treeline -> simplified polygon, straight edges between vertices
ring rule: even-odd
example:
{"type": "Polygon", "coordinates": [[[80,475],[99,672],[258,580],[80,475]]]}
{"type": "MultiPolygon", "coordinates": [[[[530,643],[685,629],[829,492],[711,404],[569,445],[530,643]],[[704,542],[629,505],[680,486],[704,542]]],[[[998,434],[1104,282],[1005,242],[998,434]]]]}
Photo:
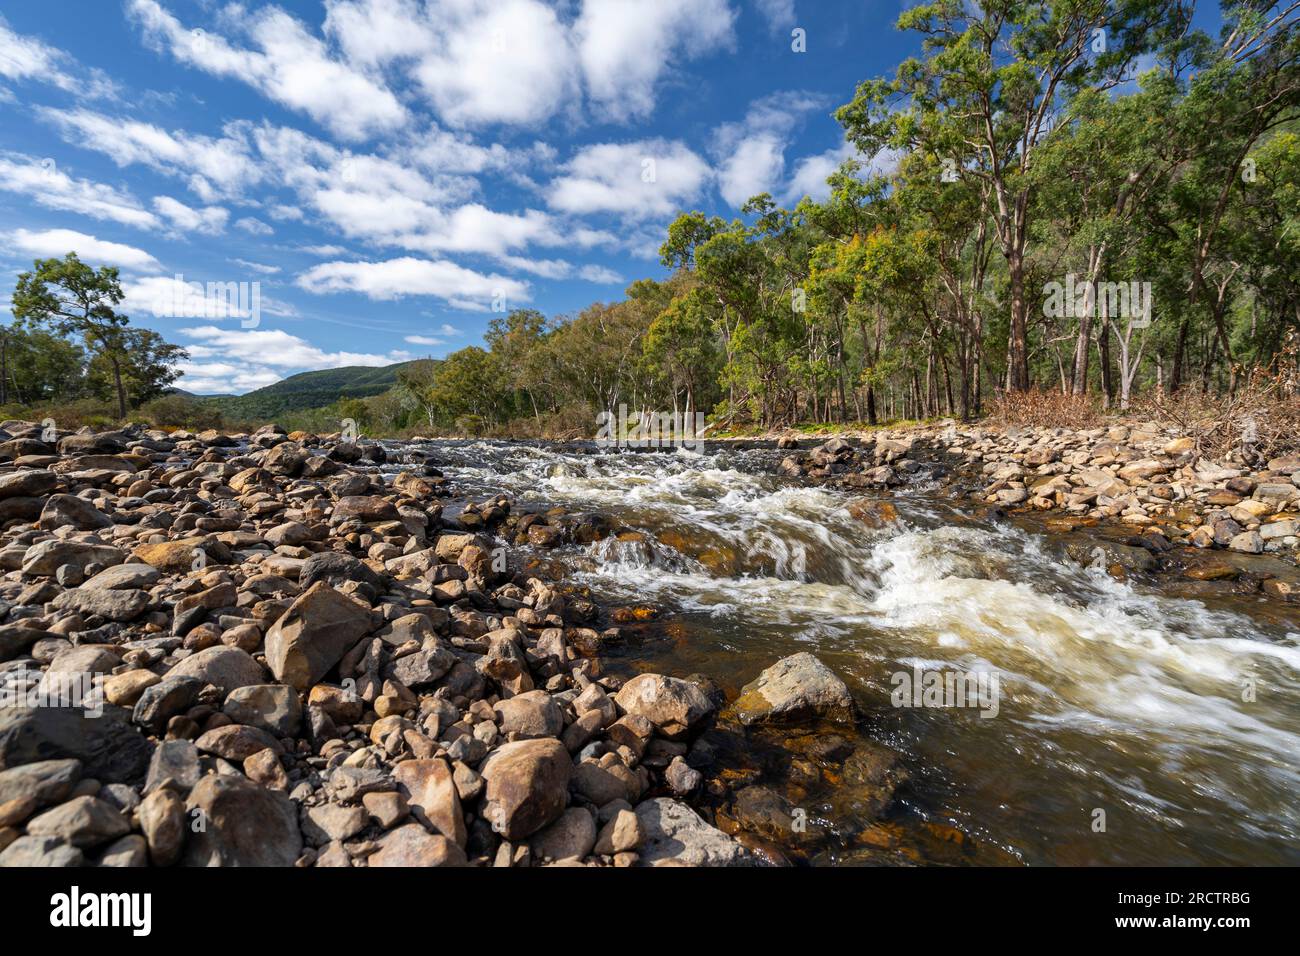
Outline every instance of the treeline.
{"type": "Polygon", "coordinates": [[[735,221],[689,212],[673,222],[660,252],[671,279],[635,282],[624,299],[551,320],[529,310],[494,320],[484,341],[402,380],[400,405],[420,410],[428,428],[590,432],[594,413],[618,408],[709,412],[715,421],[765,426],[983,414],[992,393],[1043,388],[1126,409],[1138,394],[1186,390],[1230,394],[1253,370],[1268,368],[1300,324],[1300,49],[1296,4],[1249,2],[1224,5],[1218,38],[1191,28],[1192,4],[1167,0],[1063,0],[1036,2],[939,0],[904,12],[898,26],[924,37],[924,54],[901,64],[895,77],[868,80],[836,114],[850,142],[888,171],[848,161],[831,179],[831,198],[781,209],[767,194],[754,197],[735,221]]]}

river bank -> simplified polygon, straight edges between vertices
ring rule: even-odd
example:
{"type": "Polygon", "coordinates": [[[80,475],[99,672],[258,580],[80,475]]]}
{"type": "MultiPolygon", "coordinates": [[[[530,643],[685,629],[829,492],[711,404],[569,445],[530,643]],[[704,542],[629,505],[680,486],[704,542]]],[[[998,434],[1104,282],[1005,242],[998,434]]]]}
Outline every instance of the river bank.
{"type": "MultiPolygon", "coordinates": [[[[960,864],[1293,861],[1296,674],[1296,619],[1279,581],[1295,563],[1289,535],[1270,535],[1261,554],[1192,546],[1192,521],[1156,509],[1217,494],[1180,474],[1198,463],[1174,451],[1120,477],[1156,438],[1125,436],[1125,450],[1098,464],[1095,446],[1111,435],[992,436],[942,428],[916,434],[778,450],[763,442],[722,442],[698,455],[668,449],[620,452],[586,443],[353,442],[265,429],[251,436],[138,433],[63,435],[53,449],[9,422],[11,466],[1,475],[4,681],[50,687],[58,674],[95,675],[108,720],[45,707],[0,710],[0,862],[253,863],[347,866],[433,864],[960,864]],[[896,677],[925,670],[1000,679],[1000,696],[981,708],[890,704],[896,677]],[[1194,578],[1175,571],[1183,553],[1279,563],[1278,571],[1194,578]],[[1076,480],[1094,466],[1130,490],[1106,495],[1076,480]],[[1123,839],[1097,838],[1093,810],[1107,808],[1123,839]],[[1267,689],[1258,704],[1237,699],[1245,676],[1267,689]],[[200,837],[182,825],[196,813],[213,824],[200,837]]],[[[1287,521],[1288,498],[1250,528],[1287,521]]]]}

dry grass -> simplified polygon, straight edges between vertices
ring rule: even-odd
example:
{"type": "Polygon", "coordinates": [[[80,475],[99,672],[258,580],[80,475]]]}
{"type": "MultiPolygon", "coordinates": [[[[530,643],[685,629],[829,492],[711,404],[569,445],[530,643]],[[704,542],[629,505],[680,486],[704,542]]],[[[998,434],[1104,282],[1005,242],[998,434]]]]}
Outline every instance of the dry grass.
{"type": "Polygon", "coordinates": [[[1231,395],[1204,394],[1194,389],[1185,389],[1174,395],[1155,394],[1144,403],[1144,408],[1152,417],[1175,424],[1188,436],[1196,440],[1199,452],[1215,458],[1241,463],[1250,467],[1263,467],[1271,458],[1300,453],[1300,340],[1293,334],[1271,366],[1251,372],[1231,395]]]}
{"type": "Polygon", "coordinates": [[[1008,427],[1075,428],[1089,428],[1101,423],[1102,415],[1096,398],[1092,396],[1077,396],[1050,389],[1032,389],[1024,392],[998,392],[990,404],[989,421],[1008,427]]]}

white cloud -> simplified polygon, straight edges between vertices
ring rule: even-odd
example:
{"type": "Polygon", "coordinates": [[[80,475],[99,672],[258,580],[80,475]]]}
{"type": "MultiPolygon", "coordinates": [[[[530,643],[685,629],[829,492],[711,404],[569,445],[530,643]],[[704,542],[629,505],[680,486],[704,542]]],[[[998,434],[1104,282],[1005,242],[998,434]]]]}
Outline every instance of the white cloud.
{"type": "Polygon", "coordinates": [[[334,292],[355,292],[376,300],[389,300],[416,295],[434,296],[458,307],[474,311],[488,311],[497,301],[516,302],[530,300],[528,283],[495,274],[481,274],[448,261],[402,257],[378,262],[333,262],[317,265],[298,277],[297,284],[308,291],[319,294],[334,292]]]}
{"type": "Polygon", "coordinates": [[[108,97],[115,94],[115,86],[102,71],[94,69],[84,73],[76,68],[76,61],[65,52],[49,45],[37,38],[18,34],[10,28],[4,18],[0,15],[0,76],[16,81],[34,80],[48,83],[84,98],[108,97]],[[64,67],[70,67],[81,75],[76,77],[64,67]]]}
{"type": "Polygon", "coordinates": [[[171,197],[158,196],[153,199],[154,209],[177,229],[184,232],[220,233],[224,229],[230,213],[225,208],[213,206],[195,209],[171,197]]]}
{"type": "Polygon", "coordinates": [[[87,234],[67,229],[52,229],[41,231],[18,229],[7,237],[13,247],[36,257],[62,257],[69,252],[76,252],[82,260],[91,263],[113,266],[129,270],[149,270],[161,268],[160,263],[151,254],[133,246],[102,240],[87,234]]]}
{"type": "Polygon", "coordinates": [[[347,250],[343,247],[337,245],[327,244],[321,245],[308,245],[300,247],[300,251],[313,255],[325,258],[329,258],[336,257],[347,254],[347,250]]]}
{"type": "Polygon", "coordinates": [[[109,220],[141,228],[157,228],[160,222],[155,215],[143,208],[134,196],[108,185],[70,176],[49,159],[38,159],[20,154],[0,154],[0,190],[18,193],[44,207],[78,213],[96,219],[109,220]]]}
{"type": "Polygon", "coordinates": [[[240,258],[235,258],[230,261],[246,269],[266,275],[273,275],[278,273],[282,270],[279,266],[264,264],[240,258]]]}
{"type": "Polygon", "coordinates": [[[274,231],[272,227],[254,217],[242,217],[234,223],[236,227],[252,235],[264,236],[273,234],[274,231]]]}
{"type": "MultiPolygon", "coordinates": [[[[823,152],[804,157],[796,162],[784,192],[784,200],[789,203],[796,203],[806,195],[816,201],[823,201],[830,196],[830,188],[826,181],[848,159],[858,159],[861,163],[864,159],[851,144],[844,143],[823,152]]],[[[862,175],[887,175],[895,170],[901,155],[898,151],[886,149],[880,152],[869,161],[863,162],[862,175]]]]}
{"type": "Polygon", "coordinates": [[[579,277],[589,282],[600,284],[622,284],[626,281],[619,273],[606,267],[594,264],[583,266],[579,271],[579,277]]]}
{"type": "Polygon", "coordinates": [[[718,185],[724,199],[737,209],[754,195],[764,192],[781,194],[785,174],[785,151],[809,112],[828,105],[824,97],[800,91],[773,93],[752,103],[743,121],[723,124],[715,131],[712,149],[718,163],[718,185]]]}
{"type": "Polygon", "coordinates": [[[106,115],[82,108],[65,110],[43,107],[37,110],[39,116],[56,126],[64,140],[72,145],[97,151],[107,156],[120,167],[139,163],[160,171],[185,178],[190,188],[206,202],[216,197],[237,195],[244,187],[262,180],[262,173],[250,151],[248,123],[227,123],[220,138],[179,131],[168,131],[154,125],[122,117],[106,115]]]}
{"type": "Polygon", "coordinates": [[[734,42],[733,25],[735,15],[725,0],[657,0],[651,3],[629,3],[624,0],[584,0],[574,31],[590,98],[598,112],[609,118],[622,121],[644,117],[653,110],[657,82],[677,58],[691,58],[719,48],[730,48],[734,42]]]}
{"type": "Polygon", "coordinates": [[[551,183],[548,201],[553,208],[576,214],[609,212],[635,219],[671,215],[682,205],[698,198],[712,175],[708,163],[681,143],[658,140],[647,140],[622,144],[608,143],[584,147],[564,168],[564,172],[551,183]]]}
{"type": "Polygon", "coordinates": [[[788,30],[796,26],[795,0],[755,0],[760,12],[767,21],[773,32],[788,30]]]}
{"type": "Polygon", "coordinates": [[[381,80],[331,56],[323,41],[312,35],[302,23],[278,7],[268,7],[252,14],[241,12],[240,19],[255,49],[237,46],[215,32],[186,28],[155,0],[128,0],[128,10],[142,26],[146,40],[159,49],[166,49],[177,59],[217,76],[233,78],[249,83],[271,99],[293,109],[300,110],[341,137],[354,140],[398,128],[407,122],[407,110],[381,80]]]}
{"type": "Polygon", "coordinates": [[[409,335],[404,337],[405,342],[411,344],[430,347],[437,347],[449,344],[448,339],[439,337],[418,335],[409,335]]]}
{"type": "Polygon", "coordinates": [[[535,126],[557,114],[568,103],[575,101],[580,85],[569,34],[550,7],[538,0],[444,0],[427,4],[426,29],[428,46],[413,69],[414,77],[444,121],[456,127],[495,123],[535,126]]]}

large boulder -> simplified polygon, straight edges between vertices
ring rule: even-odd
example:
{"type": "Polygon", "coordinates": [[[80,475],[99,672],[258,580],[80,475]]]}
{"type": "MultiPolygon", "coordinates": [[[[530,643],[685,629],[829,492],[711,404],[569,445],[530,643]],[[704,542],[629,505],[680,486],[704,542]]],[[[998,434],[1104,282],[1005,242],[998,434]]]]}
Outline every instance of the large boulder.
{"type": "Polygon", "coordinates": [[[653,866],[667,863],[691,866],[746,866],[754,864],[754,860],[741,845],[720,830],[708,824],[687,805],[668,798],[657,798],[644,801],[634,809],[643,835],[638,866],[653,866]]]}
{"type": "Polygon", "coordinates": [[[131,724],[129,711],[106,703],[96,717],[79,708],[53,707],[0,707],[0,770],[16,767],[32,762],[72,758],[81,761],[86,776],[105,782],[134,782],[143,776],[150,760],[152,745],[131,724]]]}
{"type": "Polygon", "coordinates": [[[372,629],[371,611],[363,605],[322,582],[317,582],[301,595],[267,633],[265,639],[266,659],[276,679],[303,692],[320,681],[357,642],[372,629]]]}
{"type": "Polygon", "coordinates": [[[366,859],[369,867],[390,867],[415,868],[468,865],[464,851],[452,841],[440,835],[429,834],[419,823],[410,823],[392,830],[378,841],[378,850],[366,859]]]}
{"type": "Polygon", "coordinates": [[[298,695],[291,687],[275,684],[259,684],[242,686],[232,690],[227,697],[223,709],[225,714],[236,723],[256,727],[280,737],[294,736],[300,726],[302,713],[298,695]]]}
{"type": "Polygon", "coordinates": [[[195,819],[195,811],[199,811],[206,826],[187,835],[184,864],[192,866],[286,867],[294,865],[302,850],[302,837],[294,804],[283,792],[261,787],[239,775],[210,775],[201,779],[188,796],[186,806],[189,819],[195,819]]]}
{"type": "Polygon", "coordinates": [[[87,542],[52,539],[30,546],[25,553],[21,569],[24,574],[38,576],[51,576],[63,565],[76,565],[83,573],[88,566],[95,564],[105,567],[121,564],[126,556],[115,547],[87,542]]]}
{"type": "Polygon", "coordinates": [[[804,652],[785,658],[763,671],[756,680],[744,686],[733,707],[738,718],[746,725],[767,722],[793,722],[816,718],[851,723],[855,704],[846,684],[814,655],[804,652]]]}
{"type": "Polygon", "coordinates": [[[680,740],[715,712],[715,705],[697,685],[684,680],[657,674],[641,674],[625,683],[614,699],[623,713],[643,716],[650,720],[660,734],[671,740],[680,740]]]}
{"type": "Polygon", "coordinates": [[[150,603],[148,592],[136,589],[109,590],[96,588],[90,589],[78,587],[66,590],[57,596],[52,603],[56,609],[73,613],[99,616],[111,621],[124,622],[133,620],[143,613],[150,603]]]}
{"type": "Polygon", "coordinates": [[[485,800],[482,812],[494,830],[508,840],[518,840],[529,836],[559,817],[567,804],[568,784],[574,768],[569,753],[557,739],[545,738],[507,743],[491,753],[480,770],[486,783],[485,800]]]}
{"type": "Polygon", "coordinates": [[[364,522],[374,522],[398,520],[400,515],[395,505],[384,497],[375,495],[369,496],[359,495],[340,498],[333,507],[333,518],[337,521],[355,519],[364,522]]]}

